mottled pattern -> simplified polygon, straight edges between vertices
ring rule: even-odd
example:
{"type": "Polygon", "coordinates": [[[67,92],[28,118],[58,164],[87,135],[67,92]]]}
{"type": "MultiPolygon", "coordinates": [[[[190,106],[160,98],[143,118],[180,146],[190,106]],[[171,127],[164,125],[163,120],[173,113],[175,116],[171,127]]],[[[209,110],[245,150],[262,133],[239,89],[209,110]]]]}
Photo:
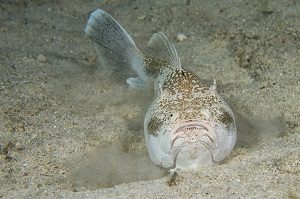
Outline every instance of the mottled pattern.
{"type": "Polygon", "coordinates": [[[233,122],[233,116],[225,109],[228,109],[227,106],[217,93],[212,90],[207,86],[194,74],[186,69],[175,69],[167,75],[165,81],[161,83],[162,87],[163,94],[156,101],[156,105],[153,109],[154,112],[151,114],[155,115],[163,113],[165,119],[170,117],[165,117],[173,113],[177,113],[177,118],[178,122],[184,121],[195,120],[204,120],[206,116],[199,110],[209,110],[213,119],[215,120],[219,120],[223,123],[228,126],[233,122]]]}
{"type": "Polygon", "coordinates": [[[148,57],[144,57],[144,61],[146,64],[146,69],[145,67],[146,73],[150,76],[151,76],[155,78],[161,74],[163,68],[167,68],[169,65],[165,60],[161,59],[156,59],[148,57]]]}
{"type": "Polygon", "coordinates": [[[163,124],[163,120],[162,120],[157,117],[153,116],[150,120],[148,124],[147,125],[148,133],[152,135],[157,136],[157,132],[159,129],[163,124]]]}
{"type": "Polygon", "coordinates": [[[218,120],[219,118],[220,123],[221,122],[228,127],[229,126],[234,123],[234,120],[232,116],[227,110],[223,109],[222,111],[221,109],[221,115],[220,113],[218,120]]]}

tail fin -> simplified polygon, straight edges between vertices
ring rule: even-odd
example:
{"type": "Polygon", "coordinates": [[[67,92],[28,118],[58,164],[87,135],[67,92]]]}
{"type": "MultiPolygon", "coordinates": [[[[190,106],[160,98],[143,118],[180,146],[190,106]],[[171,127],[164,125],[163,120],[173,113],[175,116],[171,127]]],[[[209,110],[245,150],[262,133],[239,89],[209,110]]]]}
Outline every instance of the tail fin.
{"type": "Polygon", "coordinates": [[[90,16],[84,31],[97,45],[97,50],[99,51],[102,61],[107,65],[113,70],[124,70],[124,67],[128,66],[136,72],[139,77],[143,80],[147,79],[146,75],[144,71],[144,64],[142,56],[131,37],[129,35],[118,23],[115,19],[103,10],[97,9],[90,16]]]}

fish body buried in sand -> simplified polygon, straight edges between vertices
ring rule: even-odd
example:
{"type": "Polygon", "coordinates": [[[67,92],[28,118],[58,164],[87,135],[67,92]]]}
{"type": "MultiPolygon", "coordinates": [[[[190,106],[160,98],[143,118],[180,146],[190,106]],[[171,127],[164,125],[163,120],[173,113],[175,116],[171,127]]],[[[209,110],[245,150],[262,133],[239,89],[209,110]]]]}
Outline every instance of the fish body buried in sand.
{"type": "Polygon", "coordinates": [[[236,128],[234,116],[232,110],[216,91],[216,81],[210,88],[206,85],[191,71],[181,66],[181,63],[174,46],[166,37],[163,33],[155,33],[150,40],[147,47],[147,56],[141,53],[128,33],[107,13],[97,8],[91,15],[86,25],[85,32],[96,44],[102,58],[119,64],[111,65],[110,67],[125,66],[130,67],[138,76],[126,79],[129,86],[135,88],[142,88],[149,82],[154,82],[156,96],[146,113],[144,123],[144,134],[147,147],[151,160],[157,165],[168,169],[181,170],[196,170],[204,166],[212,165],[221,161],[228,156],[234,147],[236,140],[236,128]]]}

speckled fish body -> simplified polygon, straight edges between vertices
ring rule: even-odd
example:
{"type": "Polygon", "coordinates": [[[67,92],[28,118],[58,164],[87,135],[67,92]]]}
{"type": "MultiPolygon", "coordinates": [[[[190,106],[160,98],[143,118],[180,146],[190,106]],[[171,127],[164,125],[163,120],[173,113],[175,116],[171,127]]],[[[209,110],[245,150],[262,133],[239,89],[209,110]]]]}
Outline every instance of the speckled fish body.
{"type": "Polygon", "coordinates": [[[176,168],[184,170],[189,169],[196,169],[202,166],[207,166],[221,161],[228,156],[235,144],[236,138],[236,130],[233,113],[230,108],[217,92],[215,86],[208,87],[192,72],[184,68],[182,69],[174,69],[165,76],[159,84],[160,90],[158,95],[149,108],[146,115],[144,124],[145,134],[145,138],[151,159],[156,164],[166,168],[176,168]]]}
{"type": "Polygon", "coordinates": [[[208,166],[221,161],[229,155],[235,145],[236,139],[236,128],[234,116],[232,110],[217,92],[215,83],[209,87],[202,82],[193,72],[181,66],[180,60],[174,46],[166,37],[163,33],[155,33],[148,43],[148,54],[144,55],[139,51],[131,38],[123,28],[107,13],[97,8],[92,14],[89,20],[85,31],[88,36],[99,45],[103,59],[110,59],[114,58],[117,62],[121,62],[126,64],[137,73],[138,77],[132,77],[127,79],[127,83],[134,88],[142,88],[148,81],[154,81],[156,96],[146,113],[144,124],[144,131],[147,148],[151,159],[155,164],[168,169],[195,170],[204,166],[208,166]]]}

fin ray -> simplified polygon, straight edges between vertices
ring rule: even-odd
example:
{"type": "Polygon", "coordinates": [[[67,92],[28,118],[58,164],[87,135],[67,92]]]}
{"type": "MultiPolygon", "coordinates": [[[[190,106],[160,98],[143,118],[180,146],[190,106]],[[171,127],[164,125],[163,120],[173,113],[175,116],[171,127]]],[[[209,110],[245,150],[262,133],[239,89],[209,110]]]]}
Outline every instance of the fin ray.
{"type": "Polygon", "coordinates": [[[145,81],[138,77],[130,77],[132,78],[128,78],[126,81],[128,85],[132,88],[137,89],[143,89],[145,86],[145,81]]]}
{"type": "Polygon", "coordinates": [[[155,32],[148,43],[148,53],[149,53],[151,57],[156,58],[162,59],[169,63],[171,65],[179,69],[182,69],[180,59],[177,53],[177,51],[175,47],[168,39],[165,35],[164,33],[160,32],[156,33],[155,32]]]}

